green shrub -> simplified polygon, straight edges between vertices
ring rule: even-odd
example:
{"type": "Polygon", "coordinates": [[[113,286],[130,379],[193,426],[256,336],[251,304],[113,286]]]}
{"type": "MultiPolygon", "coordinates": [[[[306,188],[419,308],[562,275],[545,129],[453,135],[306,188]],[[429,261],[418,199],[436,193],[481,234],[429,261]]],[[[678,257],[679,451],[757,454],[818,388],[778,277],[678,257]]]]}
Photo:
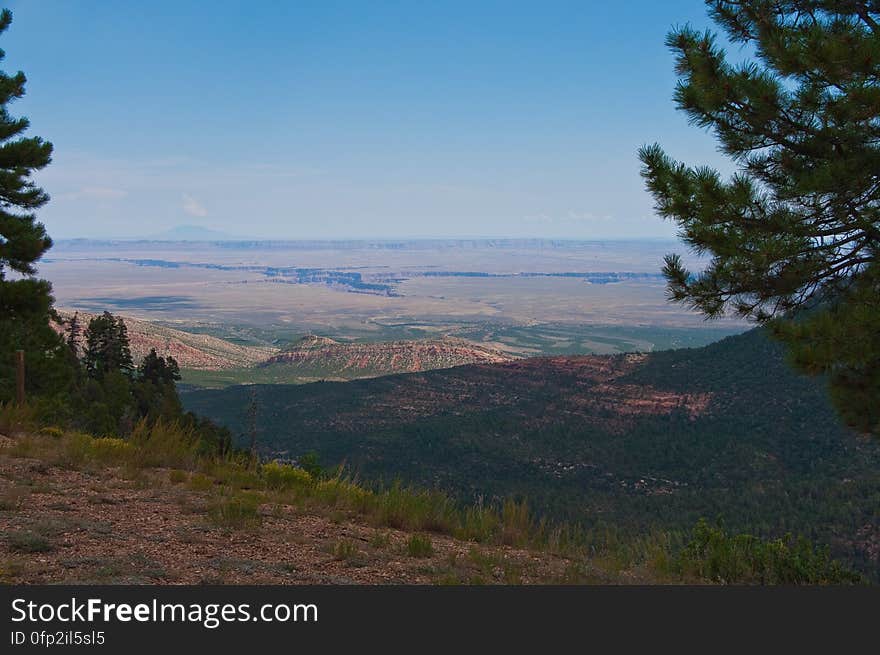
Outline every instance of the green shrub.
{"type": "Polygon", "coordinates": [[[32,432],[38,424],[36,410],[33,406],[29,404],[19,405],[13,402],[8,402],[4,403],[0,403],[0,433],[8,435],[14,435],[23,432],[32,432]]]}
{"type": "Polygon", "coordinates": [[[64,430],[56,426],[48,426],[40,429],[39,434],[59,439],[65,435],[64,430]]]}
{"type": "Polygon", "coordinates": [[[316,452],[312,451],[300,457],[297,462],[299,468],[309,473],[312,477],[317,479],[324,477],[326,473],[320,464],[319,460],[319,456],[316,452]]]}
{"type": "Polygon", "coordinates": [[[519,502],[509,499],[503,503],[501,514],[501,540],[503,544],[518,546],[524,545],[529,542],[531,536],[536,532],[533,518],[526,502],[519,502]]]}
{"type": "Polygon", "coordinates": [[[95,439],[89,435],[80,433],[71,433],[64,438],[62,442],[62,450],[57,461],[58,464],[67,468],[74,468],[82,465],[89,457],[92,452],[92,444],[95,439]]]}
{"type": "Polygon", "coordinates": [[[396,481],[391,487],[376,493],[372,503],[372,512],[375,520],[379,525],[406,530],[423,530],[444,533],[451,533],[459,526],[458,509],[454,501],[444,493],[437,491],[426,491],[405,487],[396,481]]]}
{"type": "Polygon", "coordinates": [[[0,511],[10,511],[14,512],[20,509],[27,494],[25,489],[18,487],[14,487],[3,494],[0,498],[0,511]]]}
{"type": "Polygon", "coordinates": [[[306,487],[312,484],[314,479],[312,475],[304,469],[276,462],[270,462],[263,465],[261,469],[267,488],[278,491],[288,490],[306,487]]]}
{"type": "Polygon", "coordinates": [[[190,476],[188,486],[195,491],[206,491],[211,489],[215,486],[214,481],[211,477],[202,473],[196,472],[190,476]]]}
{"type": "Polygon", "coordinates": [[[132,443],[119,438],[109,437],[92,439],[88,445],[89,455],[104,463],[111,464],[122,464],[130,461],[135,453],[135,448],[132,443]]]}
{"type": "Polygon", "coordinates": [[[491,541],[499,531],[500,520],[497,512],[480,504],[465,509],[462,518],[462,524],[457,536],[463,539],[476,541],[481,543],[491,541]]]}
{"type": "Polygon", "coordinates": [[[310,491],[314,499],[331,508],[347,509],[361,513],[367,511],[373,501],[373,495],[370,491],[347,479],[337,477],[318,481],[310,491]]]}
{"type": "Polygon", "coordinates": [[[356,544],[350,540],[344,539],[337,542],[333,552],[335,559],[348,561],[357,559],[359,554],[356,544]]]}
{"type": "Polygon", "coordinates": [[[205,469],[215,480],[217,484],[224,485],[234,489],[260,489],[265,485],[258,472],[254,470],[248,465],[243,466],[237,462],[224,460],[214,461],[205,469]]]}
{"type": "Polygon", "coordinates": [[[188,479],[187,472],[176,469],[172,469],[169,473],[169,481],[173,484],[180,484],[184,482],[188,479]]]}
{"type": "Polygon", "coordinates": [[[7,558],[5,559],[0,559],[0,584],[12,584],[18,576],[21,575],[25,568],[23,562],[18,559],[7,558]]]}
{"type": "Polygon", "coordinates": [[[721,528],[710,526],[706,520],[700,520],[693,530],[691,540],[678,556],[677,565],[680,573],[713,583],[730,584],[790,585],[815,584],[856,584],[862,581],[861,576],[831,558],[827,548],[816,549],[808,540],[801,538],[793,539],[789,536],[784,539],[765,541],[749,534],[729,535],[721,528]]]}
{"type": "Polygon", "coordinates": [[[252,494],[237,494],[233,496],[220,496],[214,499],[209,506],[208,517],[211,522],[219,527],[234,529],[258,528],[262,521],[259,511],[259,497],[252,494]]]}
{"type": "Polygon", "coordinates": [[[391,541],[391,537],[389,533],[385,532],[380,532],[376,531],[370,539],[370,544],[373,548],[380,549],[386,548],[390,545],[391,541]]]}
{"type": "Polygon", "coordinates": [[[11,532],[8,537],[8,542],[10,550],[23,553],[32,553],[49,552],[55,548],[49,538],[43,534],[37,532],[27,531],[11,532]]]}
{"type": "Polygon", "coordinates": [[[434,553],[433,545],[430,538],[427,535],[413,534],[407,542],[407,554],[412,557],[419,558],[424,558],[431,557],[434,553]]]}
{"type": "Polygon", "coordinates": [[[179,423],[160,420],[151,423],[142,419],[135,426],[129,439],[135,448],[135,460],[138,465],[145,468],[166,466],[193,471],[198,461],[199,439],[192,429],[182,427],[179,423]]]}

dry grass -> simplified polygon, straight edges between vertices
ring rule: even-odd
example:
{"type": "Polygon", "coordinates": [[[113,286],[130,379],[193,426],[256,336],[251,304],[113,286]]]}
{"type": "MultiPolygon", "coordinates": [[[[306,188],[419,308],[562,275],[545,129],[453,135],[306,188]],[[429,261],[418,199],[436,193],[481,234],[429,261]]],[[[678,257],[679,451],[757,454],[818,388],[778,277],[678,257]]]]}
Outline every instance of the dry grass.
{"type": "MultiPolygon", "coordinates": [[[[0,444],[0,527],[5,535],[0,552],[0,580],[124,580],[198,581],[210,578],[225,581],[282,580],[350,582],[353,568],[362,582],[520,583],[648,583],[682,581],[682,574],[672,555],[682,546],[666,533],[621,541],[609,537],[600,548],[575,529],[536,521],[525,503],[508,501],[499,508],[480,505],[462,508],[442,492],[418,490],[398,484],[373,490],[340,473],[327,479],[283,463],[258,464],[242,456],[218,457],[198,454],[192,434],[172,424],[140,425],[131,439],[100,438],[56,429],[23,433],[0,444]],[[248,555],[237,559],[262,561],[266,566],[248,571],[198,568],[191,560],[193,548],[219,553],[240,551],[248,555]],[[60,559],[63,550],[79,542],[101,554],[85,560],[67,557],[77,570],[70,578],[60,559]],[[144,566],[120,558],[117,541],[123,541],[136,551],[153,544],[144,566]],[[29,566],[28,558],[38,554],[56,562],[55,577],[29,566]]],[[[23,425],[28,413],[0,411],[0,419],[8,424],[23,425]]],[[[696,561],[687,571],[701,571],[704,562],[696,561]]],[[[702,579],[689,572],[689,582],[702,579]]]]}

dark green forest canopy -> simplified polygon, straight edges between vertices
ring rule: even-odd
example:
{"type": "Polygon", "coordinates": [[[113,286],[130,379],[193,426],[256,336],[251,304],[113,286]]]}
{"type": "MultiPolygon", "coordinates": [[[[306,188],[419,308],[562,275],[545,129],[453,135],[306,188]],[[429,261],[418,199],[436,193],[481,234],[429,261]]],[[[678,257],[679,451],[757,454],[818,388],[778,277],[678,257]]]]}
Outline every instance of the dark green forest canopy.
{"type": "MultiPolygon", "coordinates": [[[[314,450],[325,468],[343,464],[366,480],[402,478],[409,483],[452,491],[463,501],[524,498],[538,514],[573,521],[590,528],[637,534],[653,528],[688,529],[698,518],[721,519],[732,529],[779,536],[791,531],[832,546],[834,554],[858,563],[863,570],[877,566],[872,544],[880,538],[880,444],[844,428],[831,406],[823,380],[796,374],[785,362],[783,347],[758,329],[706,347],[654,353],[616,382],[617,388],[708,395],[707,407],[695,416],[685,411],[641,414],[617,430],[617,395],[594,405],[584,401],[606,393],[546,359],[501,366],[473,366],[342,383],[255,386],[258,400],[257,444],[264,455],[296,458],[314,450]]],[[[183,405],[244,435],[253,385],[183,393],[183,405]]]]}
{"type": "Polygon", "coordinates": [[[713,168],[688,166],[669,159],[658,144],[642,148],[643,173],[661,216],[675,221],[686,244],[710,258],[706,269],[696,274],[685,269],[679,256],[668,256],[665,267],[670,299],[685,303],[712,317],[727,311],[773,324],[777,334],[790,345],[794,361],[809,373],[830,373],[832,397],[848,422],[862,430],[880,432],[880,271],[877,260],[880,238],[880,8],[875,2],[798,0],[794,1],[745,0],[734,2],[707,1],[710,14],[732,43],[752,55],[745,63],[733,65],[713,34],[682,26],[669,34],[666,42],[676,55],[676,103],[694,125],[713,131],[723,152],[737,164],[738,172],[726,181],[713,168]]]}

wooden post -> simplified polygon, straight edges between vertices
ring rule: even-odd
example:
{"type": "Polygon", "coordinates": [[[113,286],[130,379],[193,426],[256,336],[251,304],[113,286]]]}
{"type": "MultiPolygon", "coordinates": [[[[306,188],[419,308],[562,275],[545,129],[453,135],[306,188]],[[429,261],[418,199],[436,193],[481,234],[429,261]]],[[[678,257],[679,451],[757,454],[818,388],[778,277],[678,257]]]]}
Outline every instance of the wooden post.
{"type": "Polygon", "coordinates": [[[25,401],[25,354],[24,350],[16,350],[16,374],[17,402],[19,406],[23,405],[25,401]]]}

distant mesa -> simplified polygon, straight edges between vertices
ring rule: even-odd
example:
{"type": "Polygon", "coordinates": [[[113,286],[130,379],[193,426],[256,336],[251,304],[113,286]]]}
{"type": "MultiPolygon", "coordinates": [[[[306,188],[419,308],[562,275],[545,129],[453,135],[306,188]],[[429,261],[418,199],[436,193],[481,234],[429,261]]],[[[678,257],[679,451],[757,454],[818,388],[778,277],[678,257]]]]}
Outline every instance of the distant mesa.
{"type": "MultiPolygon", "coordinates": [[[[349,380],[449,368],[470,364],[494,364],[510,362],[518,357],[462,339],[447,337],[439,339],[369,343],[343,343],[327,337],[309,334],[299,339],[283,350],[266,346],[246,346],[209,335],[193,333],[123,315],[128,332],[133,357],[137,365],[152,348],[161,356],[174,356],[182,369],[209,371],[258,368],[267,373],[279,374],[285,380],[313,381],[318,380],[349,380]]],[[[78,318],[83,331],[95,314],[78,311],[78,318]]],[[[66,321],[73,317],[73,312],[61,310],[58,315],[66,321]]],[[[68,326],[54,324],[55,329],[66,337],[68,326]]],[[[84,335],[80,334],[79,351],[85,350],[84,335]]]]}
{"type": "Polygon", "coordinates": [[[449,368],[471,364],[494,364],[508,362],[518,358],[509,354],[461,339],[448,337],[439,339],[383,342],[375,343],[342,343],[326,337],[310,335],[299,340],[280,352],[270,357],[260,367],[285,368],[289,373],[309,377],[319,375],[327,379],[352,379],[449,368]]]}
{"type": "Polygon", "coordinates": [[[284,349],[283,353],[304,350],[318,349],[323,347],[340,345],[340,343],[328,337],[319,336],[310,334],[303,337],[284,349]]]}
{"type": "Polygon", "coordinates": [[[188,225],[181,225],[155,235],[147,237],[148,240],[162,241],[232,241],[241,239],[244,237],[235,236],[225,232],[200,226],[188,225]]]}

